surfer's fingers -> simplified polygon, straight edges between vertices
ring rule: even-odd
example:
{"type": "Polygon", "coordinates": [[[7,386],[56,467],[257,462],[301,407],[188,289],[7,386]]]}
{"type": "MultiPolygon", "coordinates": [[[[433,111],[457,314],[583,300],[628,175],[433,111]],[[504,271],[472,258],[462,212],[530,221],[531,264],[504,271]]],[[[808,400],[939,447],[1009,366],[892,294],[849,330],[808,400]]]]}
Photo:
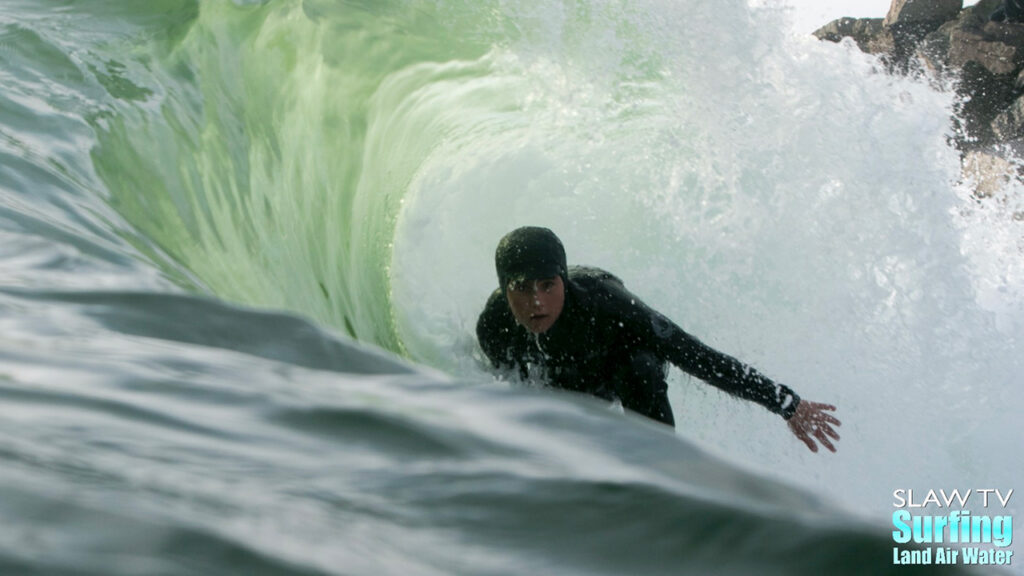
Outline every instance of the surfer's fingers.
{"type": "Polygon", "coordinates": [[[821,416],[821,420],[830,424],[834,426],[840,426],[841,422],[836,418],[832,415],[823,413],[821,416]]]}
{"type": "Polygon", "coordinates": [[[839,434],[830,426],[823,427],[826,434],[830,437],[835,440],[839,440],[840,438],[839,434]]]}
{"type": "Polygon", "coordinates": [[[787,423],[792,433],[807,446],[807,448],[813,452],[817,452],[819,448],[810,434],[815,430],[815,426],[801,418],[794,416],[787,423]]]}
{"type": "Polygon", "coordinates": [[[813,452],[817,452],[817,446],[813,439],[811,438],[803,428],[797,427],[792,427],[793,432],[797,437],[799,439],[807,445],[808,449],[813,452]]]}
{"type": "Polygon", "coordinates": [[[818,411],[834,411],[837,409],[834,405],[816,402],[810,401],[809,403],[810,407],[818,411]]]}
{"type": "Polygon", "coordinates": [[[823,430],[819,429],[815,432],[815,436],[820,443],[832,452],[836,452],[834,445],[830,442],[823,430]]]}

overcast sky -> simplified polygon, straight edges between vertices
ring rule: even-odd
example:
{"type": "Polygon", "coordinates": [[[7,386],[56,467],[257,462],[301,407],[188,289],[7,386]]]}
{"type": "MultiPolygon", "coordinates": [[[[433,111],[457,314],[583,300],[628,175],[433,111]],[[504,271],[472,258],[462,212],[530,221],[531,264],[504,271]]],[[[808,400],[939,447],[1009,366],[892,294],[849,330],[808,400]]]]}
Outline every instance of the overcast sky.
{"type": "MultiPolygon", "coordinates": [[[[795,32],[812,32],[824,24],[842,16],[861,17],[884,17],[887,13],[892,0],[781,0],[795,9],[792,15],[795,32]]],[[[964,5],[969,6],[975,4],[978,0],[965,0],[964,5]]],[[[751,4],[758,4],[764,0],[751,0],[751,4]]]]}

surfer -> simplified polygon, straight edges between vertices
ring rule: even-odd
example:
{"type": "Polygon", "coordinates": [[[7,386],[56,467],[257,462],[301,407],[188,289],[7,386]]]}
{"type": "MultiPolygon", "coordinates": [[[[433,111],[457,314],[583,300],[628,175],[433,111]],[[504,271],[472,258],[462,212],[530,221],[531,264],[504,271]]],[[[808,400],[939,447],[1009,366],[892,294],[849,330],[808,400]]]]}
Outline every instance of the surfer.
{"type": "Polygon", "coordinates": [[[507,234],[498,244],[495,257],[499,286],[491,295],[477,322],[477,336],[482,350],[497,369],[515,370],[524,378],[539,378],[556,388],[586,393],[611,401],[619,400],[624,408],[674,427],[674,418],[667,394],[667,362],[739,398],[752,401],[785,418],[791,431],[815,453],[819,443],[834,453],[840,422],[832,413],[834,406],[801,399],[791,388],[772,380],[734,358],[708,347],[628,291],[619,278],[601,269],[566,265],[565,249],[556,235],[548,228],[522,227],[507,234]]]}

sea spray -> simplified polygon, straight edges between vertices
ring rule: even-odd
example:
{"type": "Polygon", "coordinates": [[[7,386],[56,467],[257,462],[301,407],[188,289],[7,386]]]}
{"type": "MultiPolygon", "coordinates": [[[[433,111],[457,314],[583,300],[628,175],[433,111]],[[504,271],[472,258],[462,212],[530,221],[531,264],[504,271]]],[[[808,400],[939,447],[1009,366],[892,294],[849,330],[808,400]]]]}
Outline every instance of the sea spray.
{"type": "MultiPolygon", "coordinates": [[[[565,240],[570,262],[603,266],[622,276],[629,288],[713,346],[746,360],[813,400],[835,402],[844,425],[838,455],[827,465],[808,455],[776,418],[675,373],[671,393],[682,436],[699,439],[716,452],[806,485],[826,486],[837,500],[881,525],[887,522],[885,494],[912,474],[1009,484],[1022,472],[1006,451],[1009,423],[997,406],[1022,406],[1018,389],[1020,320],[1015,281],[990,267],[985,273],[978,233],[1014,254],[1013,232],[999,241],[982,219],[969,217],[974,202],[961,183],[959,153],[949,145],[953,96],[919,80],[891,77],[877,61],[852,48],[783,37],[756,14],[726,3],[715,21],[700,10],[660,8],[656,22],[623,10],[616,25],[575,20],[553,5],[546,30],[560,39],[503,45],[495,55],[495,74],[520,103],[520,110],[501,109],[500,122],[476,123],[478,101],[453,123],[442,151],[424,162],[403,201],[391,270],[395,312],[403,342],[412,356],[458,373],[481,374],[474,338],[475,317],[495,284],[491,254],[499,237],[519,224],[549,225],[565,240]],[[580,64],[569,33],[585,24],[595,44],[580,64]],[[1004,311],[995,314],[978,288],[993,280],[1003,287],[1004,311]],[[647,38],[650,57],[637,58],[636,38],[647,38]]],[[[999,229],[1021,231],[1004,212],[999,229]]]]}

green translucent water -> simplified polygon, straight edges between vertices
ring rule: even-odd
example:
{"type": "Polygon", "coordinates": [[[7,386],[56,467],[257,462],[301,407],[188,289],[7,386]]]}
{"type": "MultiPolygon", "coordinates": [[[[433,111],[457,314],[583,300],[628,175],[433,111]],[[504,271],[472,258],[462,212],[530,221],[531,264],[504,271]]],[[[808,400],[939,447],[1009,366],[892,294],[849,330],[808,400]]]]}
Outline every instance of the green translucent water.
{"type": "MultiPolygon", "coordinates": [[[[295,310],[366,340],[394,350],[401,349],[389,317],[388,261],[395,216],[405,188],[420,165],[442,139],[445,126],[417,107],[418,90],[488,73],[488,38],[465,38],[452,32],[444,10],[398,2],[295,2],[243,6],[222,2],[162,4],[165,18],[181,19],[179,26],[160,43],[134,38],[128,49],[135,53],[132,71],[112,58],[105,84],[119,101],[116,118],[99,118],[101,145],[92,153],[99,173],[109,187],[112,205],[149,239],[192,273],[191,282],[232,301],[295,310]]],[[[468,15],[487,14],[482,5],[468,15]]]]}

